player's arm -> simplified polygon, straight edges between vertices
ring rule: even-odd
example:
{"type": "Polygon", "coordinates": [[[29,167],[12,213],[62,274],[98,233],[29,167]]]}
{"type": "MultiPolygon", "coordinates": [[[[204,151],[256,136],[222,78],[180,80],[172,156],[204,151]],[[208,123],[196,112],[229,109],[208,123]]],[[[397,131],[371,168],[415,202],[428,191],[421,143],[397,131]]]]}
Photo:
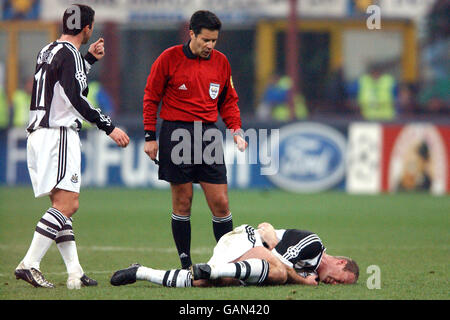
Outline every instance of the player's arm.
{"type": "Polygon", "coordinates": [[[115,127],[112,123],[110,118],[102,113],[100,109],[95,108],[91,106],[83,92],[87,87],[87,80],[83,70],[81,68],[81,56],[76,56],[73,54],[67,54],[62,60],[60,67],[60,83],[67,97],[72,105],[85,120],[94,124],[112,138],[119,146],[124,147],[129,144],[129,137],[120,129],[115,127]]]}
{"type": "Polygon", "coordinates": [[[264,222],[260,224],[259,223],[257,231],[259,232],[259,233],[263,242],[268,249],[270,250],[274,249],[279,242],[279,240],[276,234],[276,232],[274,228],[270,223],[264,222]]]}
{"type": "Polygon", "coordinates": [[[318,285],[319,281],[317,274],[310,274],[305,277],[302,276],[297,273],[293,268],[286,266],[287,276],[287,284],[291,284],[312,285],[318,285]]]}
{"type": "Polygon", "coordinates": [[[86,74],[89,74],[90,70],[92,67],[92,65],[98,61],[96,58],[94,58],[96,57],[89,52],[84,56],[84,62],[86,70],[86,74]]]}
{"type": "Polygon", "coordinates": [[[323,253],[324,249],[323,245],[319,237],[313,233],[305,233],[304,231],[293,229],[287,229],[284,233],[281,239],[276,246],[272,249],[272,253],[282,261],[286,265],[293,268],[296,263],[301,260],[307,260],[316,263],[317,266],[323,253]]]}
{"type": "MultiPolygon", "coordinates": [[[[316,273],[302,275],[298,274],[294,268],[287,265],[282,261],[280,261],[279,256],[274,255],[280,262],[280,264],[284,266],[287,274],[287,279],[286,283],[289,284],[314,285],[318,285],[318,277],[316,273]]],[[[271,224],[267,223],[263,223],[258,226],[258,230],[263,240],[268,245],[268,249],[272,251],[271,253],[274,254],[273,250],[280,241],[277,236],[275,230],[271,224]]]]}

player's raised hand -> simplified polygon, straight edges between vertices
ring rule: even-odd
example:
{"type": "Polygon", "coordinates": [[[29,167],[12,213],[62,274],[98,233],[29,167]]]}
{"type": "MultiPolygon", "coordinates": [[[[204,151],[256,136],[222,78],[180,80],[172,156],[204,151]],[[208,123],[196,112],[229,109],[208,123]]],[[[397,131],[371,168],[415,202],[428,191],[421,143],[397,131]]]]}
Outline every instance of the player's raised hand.
{"type": "Polygon", "coordinates": [[[88,51],[98,60],[102,59],[104,56],[105,55],[104,40],[103,38],[99,38],[97,41],[91,44],[88,51]]]}
{"type": "Polygon", "coordinates": [[[119,128],[116,127],[109,135],[110,138],[115,141],[117,145],[124,148],[128,145],[130,140],[128,136],[124,131],[119,128]]]}

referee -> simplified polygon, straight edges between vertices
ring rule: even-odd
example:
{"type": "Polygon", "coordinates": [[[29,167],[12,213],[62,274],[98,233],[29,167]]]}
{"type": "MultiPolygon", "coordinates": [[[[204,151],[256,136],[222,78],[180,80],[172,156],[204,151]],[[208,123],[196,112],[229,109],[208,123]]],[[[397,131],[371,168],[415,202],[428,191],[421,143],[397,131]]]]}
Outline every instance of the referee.
{"type": "Polygon", "coordinates": [[[194,137],[194,127],[201,123],[202,134],[209,129],[218,129],[215,125],[219,112],[228,129],[233,132],[235,142],[241,152],[248,146],[242,135],[240,112],[237,104],[238,97],[232,82],[230,65],[225,55],[215,49],[222,23],[215,14],[209,11],[201,10],[192,15],[189,28],[190,40],[187,44],[170,47],[161,54],[153,64],[146,84],[143,102],[143,118],[145,133],[145,145],[144,150],[151,159],[155,161],[159,150],[159,179],[170,182],[172,197],[172,232],[180,259],[182,268],[189,268],[192,264],[190,253],[191,231],[190,217],[193,194],[193,183],[199,183],[205,195],[206,200],[213,215],[212,219],[213,231],[217,242],[223,234],[233,230],[232,216],[228,205],[226,168],[224,164],[222,142],[206,142],[202,140],[202,147],[199,149],[194,146],[199,137],[194,137]],[[190,134],[191,140],[188,144],[191,149],[188,155],[183,153],[182,157],[191,161],[174,161],[172,152],[179,142],[175,137],[177,128],[190,134]],[[203,160],[203,152],[212,143],[219,148],[222,156],[220,161],[212,162],[203,160]],[[156,138],[156,128],[158,107],[162,100],[159,116],[163,120],[159,136],[159,147],[156,138]],[[201,161],[193,161],[200,156],[201,161]]]}

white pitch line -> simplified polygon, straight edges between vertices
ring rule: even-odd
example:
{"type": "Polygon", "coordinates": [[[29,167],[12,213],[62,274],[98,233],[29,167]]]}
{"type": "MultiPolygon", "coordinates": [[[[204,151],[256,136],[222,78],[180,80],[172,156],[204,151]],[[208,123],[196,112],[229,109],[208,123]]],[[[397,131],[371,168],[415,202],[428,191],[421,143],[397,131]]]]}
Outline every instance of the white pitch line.
{"type": "MultiPolygon", "coordinates": [[[[108,252],[116,251],[141,252],[147,252],[170,253],[177,253],[176,248],[162,248],[142,247],[138,248],[134,247],[128,247],[106,246],[78,246],[79,250],[103,251],[108,252]]],[[[212,255],[213,248],[203,247],[191,249],[191,253],[198,254],[206,254],[211,253],[212,255]]]]}
{"type": "MultiPolygon", "coordinates": [[[[86,274],[111,274],[115,271],[85,271],[86,274]]],[[[63,275],[67,275],[67,272],[45,272],[45,275],[54,275],[58,276],[63,275]]],[[[14,272],[12,272],[7,274],[3,273],[0,273],[0,278],[4,277],[8,277],[9,278],[14,277],[14,272]]]]}
{"type": "MultiPolygon", "coordinates": [[[[90,251],[117,252],[123,251],[130,252],[151,252],[164,253],[168,254],[177,253],[177,251],[175,247],[169,248],[165,248],[143,247],[131,247],[109,246],[77,246],[79,251],[85,250],[90,251]]],[[[191,253],[198,254],[212,254],[213,250],[213,247],[200,247],[198,248],[191,249],[191,253]]],[[[26,249],[26,246],[18,245],[10,245],[0,244],[0,250],[17,250],[18,248],[22,248],[26,249]]],[[[53,250],[56,250],[56,248],[49,248],[53,250]]]]}
{"type": "MultiPolygon", "coordinates": [[[[131,247],[109,246],[78,246],[78,251],[91,251],[114,252],[133,252],[156,253],[173,254],[177,254],[176,248],[164,248],[142,247],[131,247]]],[[[0,250],[8,250],[17,251],[19,248],[25,251],[27,247],[24,245],[10,245],[0,244],[0,250]]],[[[204,247],[199,247],[201,248],[192,249],[190,253],[197,254],[212,254],[214,248],[204,247]]],[[[111,274],[115,271],[86,271],[87,274],[111,274]]],[[[46,272],[45,275],[66,275],[66,272],[46,272]]],[[[13,272],[11,273],[0,273],[0,278],[8,277],[9,278],[13,276],[13,272]]],[[[55,250],[56,252],[56,247],[51,247],[50,250],[55,250]]]]}

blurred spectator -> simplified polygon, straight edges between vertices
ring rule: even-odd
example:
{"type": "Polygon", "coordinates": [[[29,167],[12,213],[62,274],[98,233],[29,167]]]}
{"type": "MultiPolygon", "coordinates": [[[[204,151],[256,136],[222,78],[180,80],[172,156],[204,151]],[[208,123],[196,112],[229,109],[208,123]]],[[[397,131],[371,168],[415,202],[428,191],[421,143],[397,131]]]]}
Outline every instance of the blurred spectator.
{"type": "Polygon", "coordinates": [[[450,71],[450,24],[448,18],[450,14],[450,1],[446,0],[437,0],[430,11],[427,18],[427,26],[428,40],[423,49],[423,58],[426,66],[430,68],[428,76],[424,79],[418,99],[422,107],[422,111],[426,113],[450,113],[450,99],[449,95],[450,89],[450,79],[449,75],[450,71]]]}
{"type": "Polygon", "coordinates": [[[434,41],[436,42],[427,43],[423,49],[422,54],[423,61],[430,72],[424,80],[429,81],[438,78],[447,78],[450,72],[450,38],[445,39],[441,39],[434,41]]]}
{"type": "Polygon", "coordinates": [[[113,104],[112,99],[108,93],[99,81],[93,81],[89,83],[89,92],[87,97],[90,103],[95,106],[100,108],[104,113],[112,118],[114,117],[114,108],[113,104]]]}
{"type": "Polygon", "coordinates": [[[396,117],[395,106],[395,102],[397,90],[397,84],[395,78],[388,73],[384,72],[382,65],[378,63],[369,65],[368,72],[364,74],[351,86],[349,90],[356,99],[362,116],[367,120],[392,120],[396,117]]]}
{"type": "Polygon", "coordinates": [[[8,127],[9,123],[9,109],[7,101],[7,98],[5,93],[3,87],[0,86],[0,129],[3,129],[8,127]]]}
{"type": "Polygon", "coordinates": [[[427,20],[427,27],[429,35],[430,42],[433,42],[439,39],[448,39],[450,32],[449,15],[450,17],[450,1],[446,0],[436,0],[428,15],[427,20]]]}
{"type": "Polygon", "coordinates": [[[13,124],[14,127],[26,127],[28,123],[30,106],[34,77],[30,77],[25,83],[22,88],[18,88],[13,94],[12,98],[13,124]]]}
{"type": "MultiPolygon", "coordinates": [[[[114,113],[115,110],[112,99],[108,93],[99,81],[93,81],[89,83],[89,90],[87,98],[90,104],[96,108],[100,108],[104,114],[114,118],[115,114],[114,113]]],[[[87,121],[83,123],[83,128],[87,129],[94,127],[87,121]]]]}
{"type": "Polygon", "coordinates": [[[419,101],[423,108],[424,108],[424,112],[441,113],[446,113],[450,112],[450,77],[442,78],[437,79],[428,84],[424,85],[419,96],[419,101]]]}
{"type": "Polygon", "coordinates": [[[412,115],[421,111],[417,102],[417,85],[408,83],[403,83],[398,86],[398,93],[396,101],[396,110],[398,114],[407,115],[412,115]]]}
{"type": "MultiPolygon", "coordinates": [[[[289,92],[292,86],[292,82],[289,76],[284,76],[274,75],[271,79],[269,84],[266,89],[261,103],[256,111],[256,115],[259,120],[269,120],[271,119],[279,121],[286,121],[290,120],[290,111],[288,102],[289,92]]],[[[304,98],[301,94],[297,94],[294,98],[295,104],[295,115],[296,119],[305,119],[308,115],[308,110],[304,98]]]]}
{"type": "Polygon", "coordinates": [[[272,116],[272,112],[273,106],[279,103],[286,101],[287,91],[279,85],[280,77],[277,73],[271,77],[264,93],[264,95],[260,104],[256,111],[256,115],[259,120],[270,120],[272,116]]]}
{"type": "Polygon", "coordinates": [[[343,70],[344,69],[340,68],[333,72],[330,76],[327,82],[325,101],[331,106],[334,111],[340,113],[345,113],[353,111],[349,108],[347,87],[344,78],[343,70]]]}

